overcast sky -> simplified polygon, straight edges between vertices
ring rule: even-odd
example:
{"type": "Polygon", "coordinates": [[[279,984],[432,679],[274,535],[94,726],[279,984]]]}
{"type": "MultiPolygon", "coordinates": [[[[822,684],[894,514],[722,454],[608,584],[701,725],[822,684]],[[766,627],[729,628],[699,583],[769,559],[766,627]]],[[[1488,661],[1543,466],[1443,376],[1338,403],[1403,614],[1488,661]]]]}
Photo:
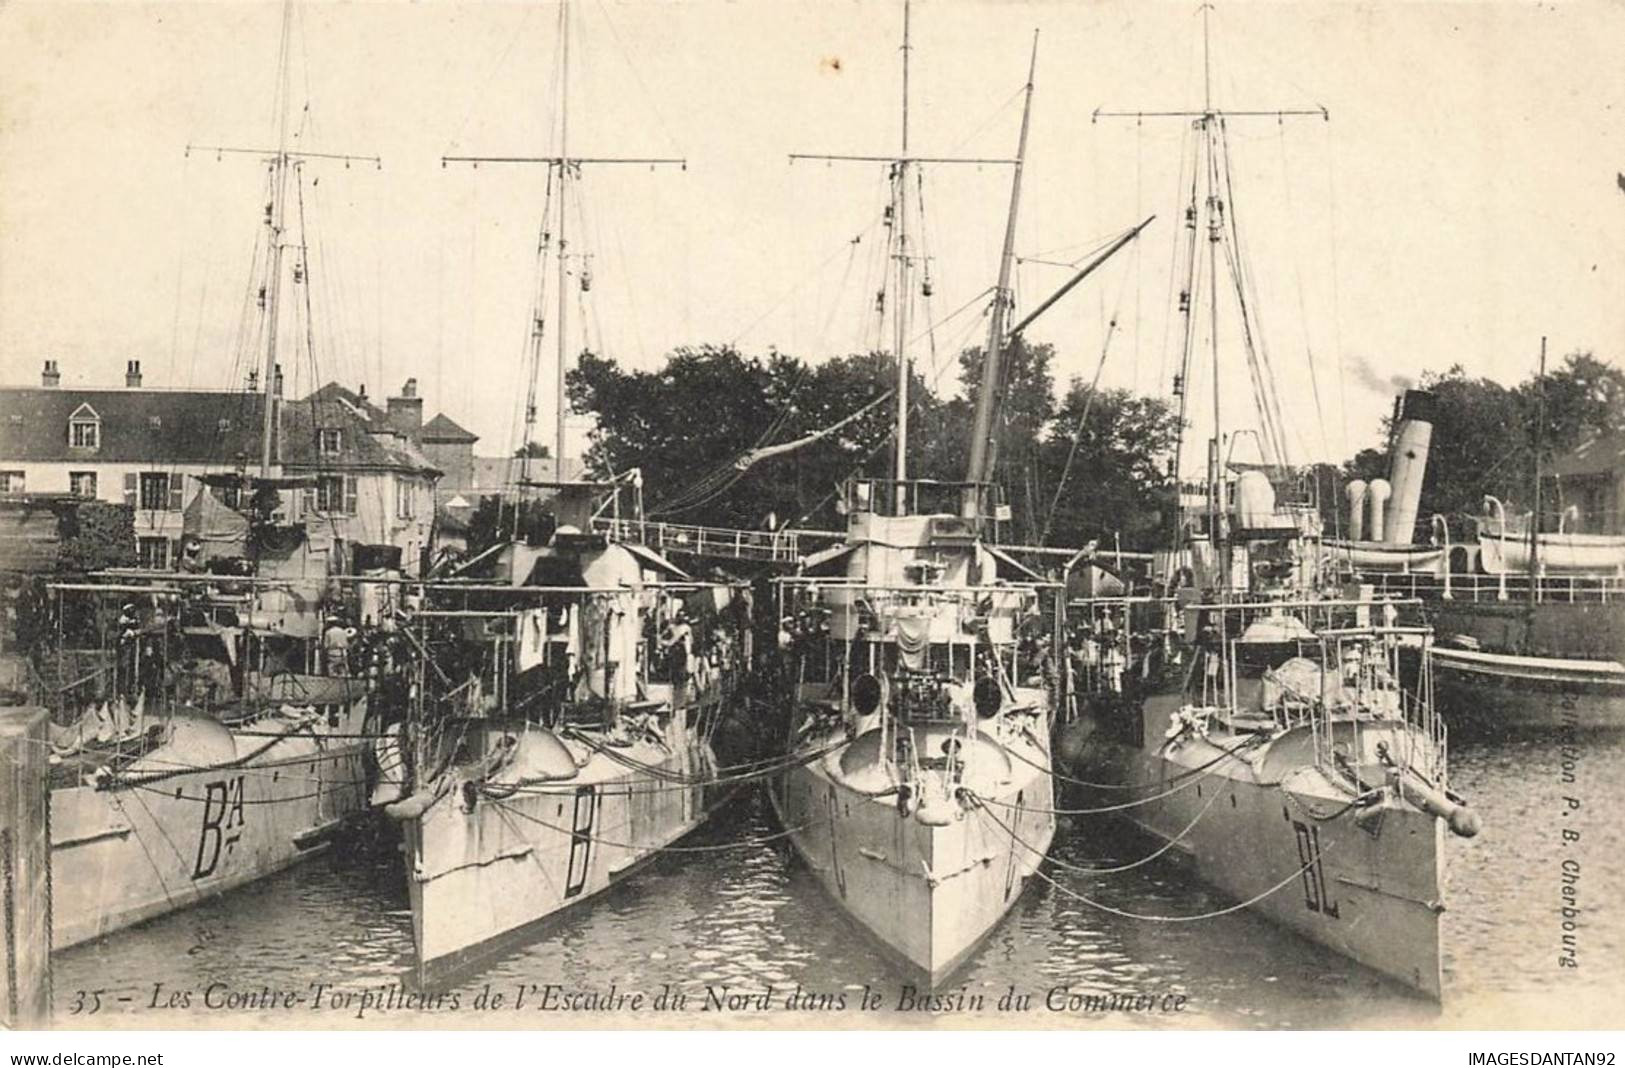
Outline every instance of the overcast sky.
{"type": "MultiPolygon", "coordinates": [[[[1625,355],[1625,4],[1233,4],[1213,11],[1214,103],[1236,109],[1327,107],[1331,119],[1238,120],[1230,125],[1237,216],[1297,460],[1344,455],[1371,442],[1397,385],[1450,363],[1510,383],[1533,371],[1542,333],[1556,355],[1580,348],[1625,355]]],[[[885,173],[878,165],[787,163],[788,152],[888,153],[898,144],[900,2],[587,1],[571,8],[570,151],[580,155],[686,156],[687,169],[588,168],[569,224],[572,250],[590,254],[591,293],[572,292],[570,349],[589,343],[634,368],[654,368],[673,346],[722,341],[819,360],[872,345],[885,173]]],[[[228,386],[256,357],[240,332],[264,196],[264,170],[253,157],[184,151],[187,145],[271,145],[280,5],[10,2],[0,21],[0,382],[36,382],[42,358],[57,358],[69,385],[119,385],[125,359],[141,358],[150,385],[228,386]]],[[[292,71],[299,148],[382,156],[383,168],[310,163],[305,174],[318,376],[385,394],[415,375],[428,403],[483,436],[482,454],[511,447],[533,291],[544,168],[440,166],[441,154],[553,153],[559,22],[553,5],[379,2],[297,8],[292,71]]],[[[1104,383],[1166,393],[1178,334],[1169,275],[1182,205],[1177,189],[1185,126],[1172,120],[1090,122],[1094,109],[1185,109],[1201,102],[1201,18],[1194,4],[926,1],[914,5],[912,148],[920,154],[1012,155],[1032,33],[1041,30],[1033,126],[1018,237],[1020,306],[1030,308],[1069,276],[1065,264],[1148,214],[1159,216],[1143,238],[1032,328],[1060,352],[1059,377],[1092,376],[1105,349],[1104,383]]],[[[925,171],[923,235],[934,288],[913,355],[947,385],[956,348],[980,339],[1008,201],[1008,168],[942,165],[925,171]]],[[[1245,425],[1250,396],[1233,329],[1222,327],[1225,409],[1245,425]]],[[[288,355],[300,391],[313,371],[288,355]]]]}

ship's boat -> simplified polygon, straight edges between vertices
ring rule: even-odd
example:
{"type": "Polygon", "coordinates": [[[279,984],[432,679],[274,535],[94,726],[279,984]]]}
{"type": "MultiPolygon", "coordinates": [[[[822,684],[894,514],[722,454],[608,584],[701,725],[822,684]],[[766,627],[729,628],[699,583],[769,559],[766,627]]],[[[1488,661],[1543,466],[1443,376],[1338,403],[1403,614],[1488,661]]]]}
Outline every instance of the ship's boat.
{"type": "MultiPolygon", "coordinates": [[[[847,485],[848,542],[809,561],[802,574],[779,582],[784,663],[792,714],[786,771],[772,787],[771,799],[794,847],[831,899],[911,972],[936,985],[956,970],[1014,904],[1051,843],[1056,826],[1049,752],[1059,589],[977,538],[978,524],[946,511],[888,515],[892,499],[921,500],[915,484],[856,479],[847,485]]],[[[957,502],[962,491],[990,488],[934,483],[957,502]]]]}

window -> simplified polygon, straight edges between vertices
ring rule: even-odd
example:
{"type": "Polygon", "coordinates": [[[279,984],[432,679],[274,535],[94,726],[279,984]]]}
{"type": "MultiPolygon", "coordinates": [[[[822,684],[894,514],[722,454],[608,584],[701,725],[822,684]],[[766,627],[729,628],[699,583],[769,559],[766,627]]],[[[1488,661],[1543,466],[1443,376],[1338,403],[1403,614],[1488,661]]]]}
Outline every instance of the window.
{"type": "Polygon", "coordinates": [[[81,404],[70,416],[68,431],[68,439],[70,447],[75,449],[94,450],[100,447],[100,419],[98,414],[89,404],[81,404]]]}
{"type": "Polygon", "coordinates": [[[93,499],[97,496],[98,484],[97,473],[93,471],[69,471],[70,491],[74,496],[93,499]]]}
{"type": "Polygon", "coordinates": [[[172,477],[168,472],[132,472],[125,476],[125,502],[142,510],[155,511],[179,511],[183,509],[182,492],[183,477],[177,475],[172,477]]]}
{"type": "Polygon", "coordinates": [[[338,455],[342,448],[342,430],[338,428],[320,428],[318,432],[318,450],[321,455],[330,456],[338,455]]]}
{"type": "Polygon", "coordinates": [[[332,515],[337,514],[352,515],[356,514],[356,486],[354,476],[333,475],[320,477],[310,499],[310,505],[314,511],[332,515]]]}
{"type": "Polygon", "coordinates": [[[26,491],[26,477],[25,472],[17,470],[0,471],[0,492],[21,494],[26,491]]]}
{"type": "Polygon", "coordinates": [[[139,537],[138,542],[139,565],[144,569],[153,570],[168,570],[169,564],[170,540],[162,537],[139,537]]]}
{"type": "Polygon", "coordinates": [[[414,507],[413,484],[409,479],[396,477],[395,482],[396,512],[397,518],[404,519],[412,518],[414,514],[414,507]]]}

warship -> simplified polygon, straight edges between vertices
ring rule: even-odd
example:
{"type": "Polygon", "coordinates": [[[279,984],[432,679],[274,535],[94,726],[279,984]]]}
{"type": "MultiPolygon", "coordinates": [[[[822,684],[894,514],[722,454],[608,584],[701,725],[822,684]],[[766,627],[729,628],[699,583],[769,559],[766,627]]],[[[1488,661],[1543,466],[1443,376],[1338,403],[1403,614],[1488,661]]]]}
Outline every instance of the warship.
{"type": "Polygon", "coordinates": [[[771,801],[791,843],[838,909],[872,935],[889,957],[933,986],[946,981],[1013,906],[1053,840],[1055,821],[1049,746],[1056,696],[1055,651],[1061,630],[1059,589],[993,544],[1009,510],[988,475],[1010,291],[1010,264],[1032,92],[1030,67],[999,282],[995,294],[968,479],[957,483],[907,478],[908,306],[911,290],[906,201],[911,172],[907,127],[909,8],[904,5],[904,117],[902,150],[892,167],[891,241],[898,267],[893,314],[898,375],[893,479],[848,479],[839,504],[846,517],[845,542],[808,557],[797,575],[777,581],[781,683],[790,720],[786,770],[770,787],[771,801]],[[981,817],[995,810],[1003,824],[981,817]]]}
{"type": "Polygon", "coordinates": [[[380,747],[379,765],[404,769],[383,811],[400,825],[419,979],[432,985],[534,934],[546,921],[619,883],[704,822],[735,785],[719,772],[718,747],[732,768],[743,766],[742,682],[748,649],[748,589],[726,583],[698,581],[645,547],[592,531],[591,515],[634,488],[635,472],[615,482],[555,486],[557,527],[547,536],[501,542],[444,580],[409,587],[414,600],[402,628],[418,653],[410,716],[380,747]]]}
{"type": "Polygon", "coordinates": [[[748,773],[721,777],[718,758],[739,770],[751,738],[742,685],[751,648],[748,588],[726,580],[697,579],[635,537],[643,529],[642,474],[634,469],[600,482],[565,479],[567,321],[571,301],[592,288],[589,260],[567,250],[566,224],[579,207],[571,198],[583,166],[684,164],[682,160],[569,155],[570,7],[560,5],[556,156],[445,157],[444,163],[543,164],[549,175],[538,248],[538,291],[531,311],[522,443],[510,465],[496,540],[436,580],[413,588],[405,634],[416,652],[409,717],[379,748],[379,765],[402,769],[384,810],[401,827],[419,980],[436,984],[535,933],[545,922],[613,887],[696,828],[748,773]],[[535,454],[534,439],[545,336],[556,340],[554,394],[557,435],[551,461],[535,454]],[[549,310],[548,270],[556,271],[557,304],[549,310]],[[553,479],[539,478],[538,466],[551,462],[553,479]]]}
{"type": "MultiPolygon", "coordinates": [[[[244,393],[185,394],[223,432],[238,419],[243,439],[258,438],[258,474],[249,473],[246,457],[221,457],[219,436],[196,444],[214,470],[199,477],[197,494],[182,508],[182,479],[166,477],[165,510],[184,511],[180,554],[167,570],[81,564],[69,559],[33,576],[16,618],[26,696],[50,710],[50,824],[54,949],[70,947],[253,881],[319,852],[367,809],[371,769],[368,737],[380,724],[376,698],[382,663],[372,630],[359,619],[354,585],[343,582],[360,548],[321,524],[303,522],[295,508],[315,479],[288,476],[282,455],[287,434],[278,338],[286,276],[299,286],[310,272],[302,196],[294,219],[289,204],[304,187],[300,169],[314,158],[350,159],[291,149],[288,118],[291,3],[282,12],[276,148],[217,150],[252,153],[266,166],[269,197],[264,213],[263,261],[256,266],[258,339],[250,359],[264,359],[244,393]]],[[[63,532],[78,530],[90,509],[118,512],[123,526],[109,537],[136,557],[132,522],[138,474],[126,474],[127,505],[67,500],[63,532]]],[[[13,423],[44,422],[51,407],[44,400],[16,412],[13,423]]],[[[161,424],[154,414],[121,435],[140,436],[161,424]]],[[[131,362],[130,387],[139,387],[138,364],[131,362]]],[[[315,353],[300,347],[295,355],[314,364],[315,353]]]]}
{"type": "MultiPolygon", "coordinates": [[[[1068,672],[1077,682],[1078,718],[1062,728],[1057,745],[1065,766],[1099,803],[1083,811],[1114,813],[1158,844],[1141,862],[1163,856],[1184,861],[1231,902],[1208,916],[1246,908],[1435,1000],[1442,994],[1439,919],[1443,906],[1444,833],[1476,835],[1479,818],[1450,787],[1446,727],[1433,701],[1429,628],[1399,622],[1416,605],[1338,589],[1323,541],[1315,483],[1286,462],[1284,434],[1255,310],[1247,298],[1230,176],[1227,123],[1252,113],[1214,108],[1210,89],[1200,111],[1176,112],[1193,130],[1179,300],[1184,326],[1183,362],[1175,382],[1182,427],[1188,426],[1187,407],[1203,317],[1211,347],[1213,423],[1203,482],[1175,482],[1174,545],[1160,555],[1160,579],[1149,595],[1072,600],[1068,672]],[[1227,291],[1238,295],[1239,336],[1262,425],[1226,435],[1219,404],[1223,374],[1217,297],[1227,291]],[[1263,462],[1243,460],[1236,442],[1251,435],[1263,462]],[[1219,274],[1220,252],[1234,277],[1219,274]]],[[[1142,916],[1148,922],[1184,922],[1201,916],[1142,916]]]]}

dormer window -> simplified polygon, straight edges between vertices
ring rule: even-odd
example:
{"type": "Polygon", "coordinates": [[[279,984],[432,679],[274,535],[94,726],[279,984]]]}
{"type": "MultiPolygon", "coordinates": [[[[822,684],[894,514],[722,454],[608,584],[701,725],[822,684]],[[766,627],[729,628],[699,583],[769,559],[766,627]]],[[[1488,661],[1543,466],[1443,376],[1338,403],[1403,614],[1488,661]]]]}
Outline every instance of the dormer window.
{"type": "Polygon", "coordinates": [[[336,456],[342,451],[342,430],[338,428],[320,428],[318,432],[318,452],[324,456],[336,456]]]}
{"type": "Polygon", "coordinates": [[[70,417],[68,429],[68,439],[70,447],[77,449],[94,450],[99,448],[100,440],[100,416],[87,404],[81,404],[70,417]]]}

